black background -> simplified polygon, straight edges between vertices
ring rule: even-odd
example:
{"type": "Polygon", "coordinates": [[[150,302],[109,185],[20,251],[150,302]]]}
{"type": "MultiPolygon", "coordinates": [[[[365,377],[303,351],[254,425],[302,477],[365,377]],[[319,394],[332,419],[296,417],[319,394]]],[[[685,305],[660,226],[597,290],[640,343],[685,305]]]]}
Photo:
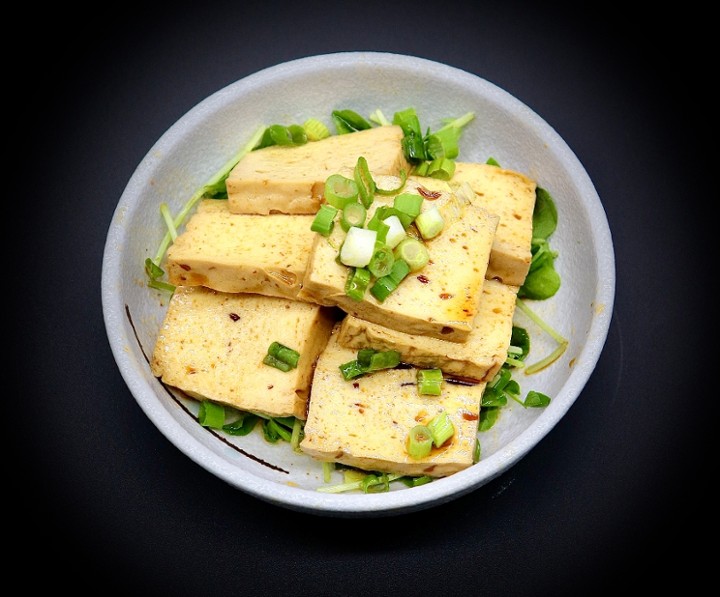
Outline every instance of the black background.
{"type": "Polygon", "coordinates": [[[717,126],[706,84],[711,76],[707,19],[687,3],[668,14],[629,13],[620,6],[586,4],[577,12],[510,2],[366,3],[248,4],[230,3],[173,4],[154,12],[122,6],[28,14],[13,21],[21,40],[9,47],[11,155],[5,225],[13,282],[8,284],[11,370],[4,420],[12,440],[7,470],[8,526],[16,529],[10,562],[36,571],[16,576],[25,586],[162,595],[394,595],[417,594],[559,595],[695,584],[703,575],[704,550],[697,546],[717,517],[713,502],[715,402],[715,315],[710,306],[718,253],[710,247],[712,208],[717,201],[717,126]],[[617,300],[605,349],[584,391],[561,422],[522,461],[494,481],[441,507],[402,516],[365,520],[339,519],[298,513],[257,500],[215,478],[172,446],[144,415],[122,380],[109,348],[100,303],[101,257],[113,211],[132,173],[156,140],[183,114],[215,91],[251,73],[290,59],[345,50],[375,50],[417,55],[467,70],[503,87],[543,117],[566,141],[589,172],[607,213],[617,255],[617,300]]]}

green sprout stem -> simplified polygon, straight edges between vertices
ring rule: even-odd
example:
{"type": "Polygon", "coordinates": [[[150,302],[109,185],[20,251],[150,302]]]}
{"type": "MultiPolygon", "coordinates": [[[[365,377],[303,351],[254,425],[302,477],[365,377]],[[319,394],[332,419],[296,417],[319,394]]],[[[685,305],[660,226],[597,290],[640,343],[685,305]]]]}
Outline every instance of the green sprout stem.
{"type": "Polygon", "coordinates": [[[475,116],[474,112],[469,112],[464,115],[460,117],[449,122],[439,129],[436,133],[447,129],[453,127],[457,128],[461,128],[473,120],[475,116]]]}
{"type": "MultiPolygon", "coordinates": [[[[180,227],[190,213],[206,192],[207,188],[218,184],[241,159],[255,147],[260,140],[266,127],[262,126],[256,132],[247,144],[229,160],[225,164],[208,182],[207,184],[198,189],[183,207],[174,219],[171,220],[175,230],[180,227]]],[[[153,260],[155,264],[160,265],[168,248],[173,240],[169,225],[169,229],[163,237],[153,260]]]]}
{"type": "MultiPolygon", "coordinates": [[[[316,491],[326,493],[341,493],[356,490],[360,490],[362,487],[363,479],[351,482],[319,487],[316,491]]],[[[388,482],[394,481],[402,477],[404,475],[394,474],[388,474],[388,482]]]]}
{"type": "Polygon", "coordinates": [[[517,307],[544,331],[554,339],[559,345],[555,350],[546,357],[535,363],[526,367],[524,372],[528,375],[538,372],[551,364],[561,357],[567,348],[569,341],[561,335],[529,308],[525,302],[521,299],[517,297],[516,302],[517,307]]]}

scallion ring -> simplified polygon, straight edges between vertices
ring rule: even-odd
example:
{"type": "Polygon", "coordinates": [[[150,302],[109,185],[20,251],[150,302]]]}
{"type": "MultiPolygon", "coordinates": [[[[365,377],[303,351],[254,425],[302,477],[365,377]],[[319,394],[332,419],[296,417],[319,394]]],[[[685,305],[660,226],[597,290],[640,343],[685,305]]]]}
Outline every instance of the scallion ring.
{"type": "Polygon", "coordinates": [[[358,187],[355,181],[340,174],[332,174],[326,180],[324,188],[324,194],[326,202],[337,209],[342,210],[347,204],[358,201],[358,187]]]}
{"type": "Polygon", "coordinates": [[[365,223],[367,212],[365,208],[361,203],[355,202],[351,202],[346,204],[343,208],[340,222],[343,230],[347,232],[350,228],[354,226],[362,228],[365,223]]]}
{"type": "Polygon", "coordinates": [[[428,427],[423,425],[416,425],[409,432],[407,443],[407,450],[410,457],[414,459],[421,459],[428,456],[431,451],[433,443],[432,436],[428,427]]]}
{"type": "Polygon", "coordinates": [[[397,246],[394,253],[397,258],[402,259],[407,263],[412,272],[418,271],[424,267],[429,261],[429,253],[427,248],[423,242],[415,238],[406,236],[397,246]]]}

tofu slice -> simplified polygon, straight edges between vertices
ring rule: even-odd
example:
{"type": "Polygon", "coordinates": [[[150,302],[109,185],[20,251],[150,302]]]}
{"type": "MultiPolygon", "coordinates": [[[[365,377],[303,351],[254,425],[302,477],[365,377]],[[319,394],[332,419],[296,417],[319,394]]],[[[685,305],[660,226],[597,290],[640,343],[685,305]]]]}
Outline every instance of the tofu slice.
{"type": "MultiPolygon", "coordinates": [[[[320,304],[338,307],[350,315],[406,333],[443,339],[452,342],[465,342],[471,332],[479,303],[498,217],[475,205],[454,205],[450,193],[441,193],[435,201],[424,201],[423,210],[435,204],[453,209],[462,207],[463,212],[447,218],[442,234],[426,242],[431,260],[422,270],[408,275],[394,292],[381,304],[367,291],[364,301],[356,302],[345,294],[345,286],[349,268],[337,262],[336,258],[345,234],[338,223],[328,238],[317,235],[313,245],[299,298],[320,304]]],[[[368,214],[368,220],[378,205],[392,204],[394,198],[377,196],[368,214]]],[[[418,192],[416,185],[408,184],[402,192],[418,192]]],[[[378,177],[384,188],[392,188],[385,179],[378,177]]]]}
{"type": "Polygon", "coordinates": [[[500,220],[496,231],[486,277],[497,279],[509,285],[522,286],[527,275],[531,259],[532,217],[535,201],[536,182],[518,172],[480,163],[457,162],[454,176],[450,182],[452,187],[467,182],[475,193],[474,203],[499,216],[500,220]]]}
{"type": "Polygon", "coordinates": [[[372,175],[399,174],[401,169],[409,170],[409,166],[404,157],[401,144],[403,133],[399,125],[377,127],[348,134],[335,135],[299,146],[273,146],[249,152],[233,169],[226,180],[229,208],[234,213],[263,214],[277,213],[294,214],[315,214],[319,208],[324,192],[324,184],[329,175],[354,169],[359,156],[365,156],[372,175]]]}
{"type": "Polygon", "coordinates": [[[518,287],[506,285],[496,280],[486,280],[483,285],[482,296],[472,330],[466,343],[455,343],[433,338],[403,333],[378,324],[365,321],[349,315],[344,318],[338,333],[338,344],[356,350],[367,348],[378,350],[395,350],[401,353],[401,361],[423,368],[440,368],[446,374],[487,382],[493,378],[506,359],[511,336],[518,287]]]}
{"type": "Polygon", "coordinates": [[[295,416],[304,420],[314,366],[318,355],[324,349],[336,319],[331,312],[316,305],[286,299],[247,294],[222,293],[202,287],[180,287],[175,290],[153,351],[150,370],[165,383],[177,388],[198,399],[206,398],[241,410],[256,411],[272,416],[295,416]],[[262,363],[269,346],[274,340],[298,351],[301,355],[297,368],[284,372],[262,363]]]}
{"type": "Polygon", "coordinates": [[[310,228],[314,216],[294,215],[276,215],[262,216],[230,213],[226,200],[203,200],[186,225],[185,229],[168,249],[166,267],[169,281],[176,286],[203,286],[224,292],[257,294],[295,299],[301,287],[315,234],[310,228]]]}
{"type": "Polygon", "coordinates": [[[304,452],[321,461],[332,461],[371,471],[383,471],[415,476],[428,475],[435,477],[446,476],[472,466],[481,398],[486,384],[466,385],[443,383],[441,396],[420,396],[417,391],[415,368],[378,371],[346,382],[343,378],[338,366],[356,358],[358,351],[339,346],[337,330],[318,360],[310,399],[308,417],[300,447],[304,452]],[[406,442],[409,431],[417,424],[425,424],[442,411],[446,411],[455,428],[455,433],[448,444],[433,449],[430,455],[420,460],[413,459],[407,454],[406,442]]]}

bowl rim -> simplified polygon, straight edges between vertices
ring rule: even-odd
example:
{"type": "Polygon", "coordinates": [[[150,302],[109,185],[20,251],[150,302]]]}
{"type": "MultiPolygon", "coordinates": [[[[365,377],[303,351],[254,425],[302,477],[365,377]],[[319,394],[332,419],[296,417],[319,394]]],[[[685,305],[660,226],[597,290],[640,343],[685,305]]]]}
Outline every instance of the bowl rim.
{"type": "Polygon", "coordinates": [[[103,316],[110,346],[121,375],[141,409],[168,440],[199,465],[232,486],[269,503],[308,513],[336,516],[391,515],[419,510],[452,500],[478,488],[505,472],[528,453],[562,418],[581,392],[595,368],[606,340],[612,316],[615,291],[615,264],[612,237],[604,209],[592,181],[577,157],[567,144],[547,122],[522,102],[490,81],[460,68],[416,56],[386,52],[338,52],[295,59],[259,70],[218,90],[194,106],[172,125],[154,144],[134,171],[116,207],[108,230],[103,254],[101,288],[103,316]],[[118,225],[118,215],[131,209],[154,165],[154,155],[164,155],[175,145],[183,142],[183,132],[198,125],[208,113],[226,106],[248,90],[288,73],[314,72],[327,67],[369,62],[381,67],[385,64],[453,79],[469,86],[481,88],[485,99],[501,103],[504,109],[522,116],[538,133],[566,166],[581,195],[591,221],[594,245],[602,249],[597,255],[598,282],[594,302],[604,305],[604,310],[593,317],[587,334],[588,340],[576,357],[576,363],[560,393],[554,397],[552,416],[542,413],[535,422],[495,453],[471,467],[436,482],[406,490],[374,494],[329,494],[267,480],[238,469],[220,458],[185,430],[158,401],[156,393],[136,370],[140,364],[126,348],[135,341],[126,334],[124,303],[116,289],[116,281],[122,277],[123,253],[115,248],[125,246],[126,228],[118,225]]]}

